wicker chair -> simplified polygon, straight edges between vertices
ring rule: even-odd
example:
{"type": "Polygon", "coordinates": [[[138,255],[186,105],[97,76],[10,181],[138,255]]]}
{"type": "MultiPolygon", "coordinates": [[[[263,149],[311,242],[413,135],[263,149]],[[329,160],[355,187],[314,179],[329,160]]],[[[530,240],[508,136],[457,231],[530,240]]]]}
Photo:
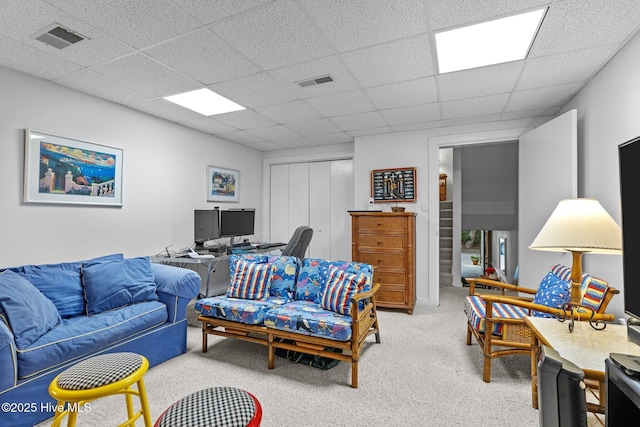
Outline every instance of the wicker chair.
{"type": "MultiPolygon", "coordinates": [[[[466,343],[470,346],[473,335],[484,354],[483,381],[490,382],[492,359],[513,354],[531,354],[531,331],[524,321],[524,316],[570,317],[571,313],[561,308],[537,303],[538,289],[532,289],[488,279],[480,278],[466,278],[469,285],[469,294],[465,301],[465,311],[468,319],[466,343]],[[478,286],[500,291],[491,295],[487,289],[478,290],[478,286]],[[510,296],[505,295],[506,290],[517,295],[510,296]],[[494,333],[486,333],[487,330],[494,333]]],[[[610,286],[604,281],[583,273],[582,288],[583,304],[595,311],[592,321],[613,321],[616,316],[604,313],[611,298],[620,291],[610,286]]],[[[550,271],[565,282],[570,282],[570,268],[555,264],[550,271]]],[[[589,320],[592,314],[583,309],[578,308],[573,310],[573,315],[576,320],[589,320]]]]}

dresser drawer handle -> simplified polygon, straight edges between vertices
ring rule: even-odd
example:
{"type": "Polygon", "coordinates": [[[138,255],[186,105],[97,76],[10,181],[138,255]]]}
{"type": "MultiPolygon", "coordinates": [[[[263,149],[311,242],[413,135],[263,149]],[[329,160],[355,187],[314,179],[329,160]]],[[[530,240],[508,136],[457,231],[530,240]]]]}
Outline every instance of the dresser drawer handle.
{"type": "Polygon", "coordinates": [[[383,260],[382,259],[378,259],[378,264],[383,264],[383,260]]]}
{"type": "Polygon", "coordinates": [[[383,245],[383,242],[381,241],[377,241],[377,245],[379,246],[383,245]]]}
{"type": "Polygon", "coordinates": [[[377,227],[381,227],[383,224],[380,222],[378,222],[377,225],[377,227]]]}

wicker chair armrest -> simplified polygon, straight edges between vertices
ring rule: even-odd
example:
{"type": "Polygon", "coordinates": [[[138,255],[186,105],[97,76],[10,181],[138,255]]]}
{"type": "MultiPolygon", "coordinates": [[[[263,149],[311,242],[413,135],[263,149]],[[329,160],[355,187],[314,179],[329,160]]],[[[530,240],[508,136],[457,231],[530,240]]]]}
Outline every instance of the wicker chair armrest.
{"type": "Polygon", "coordinates": [[[508,283],[501,282],[496,280],[480,278],[468,278],[464,279],[469,283],[469,295],[477,295],[475,289],[475,285],[479,284],[502,290],[503,293],[505,289],[533,295],[537,292],[537,290],[523,287],[516,285],[508,283]]]}
{"type": "MultiPolygon", "coordinates": [[[[562,309],[552,308],[547,306],[527,301],[517,298],[499,295],[483,295],[482,297],[487,305],[495,303],[505,303],[521,307],[527,309],[530,314],[532,310],[542,312],[556,316],[563,317],[570,317],[572,312],[562,309]]],[[[592,318],[590,313],[586,313],[578,311],[578,308],[574,308],[573,313],[574,319],[588,321],[590,320],[597,321],[601,320],[610,322],[615,320],[615,315],[604,313],[595,313],[592,318]]],[[[490,310],[487,307],[487,312],[490,310]]]]}
{"type": "Polygon", "coordinates": [[[375,283],[369,291],[357,293],[351,298],[351,302],[357,302],[363,299],[365,299],[370,298],[376,294],[380,287],[380,283],[375,283]]]}

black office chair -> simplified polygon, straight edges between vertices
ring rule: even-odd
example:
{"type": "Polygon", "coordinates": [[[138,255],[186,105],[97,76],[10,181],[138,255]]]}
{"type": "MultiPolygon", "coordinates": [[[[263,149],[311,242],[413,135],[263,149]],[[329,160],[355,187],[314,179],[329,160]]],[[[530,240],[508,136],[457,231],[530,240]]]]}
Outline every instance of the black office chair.
{"type": "Polygon", "coordinates": [[[300,258],[300,259],[304,258],[307,249],[312,237],[313,233],[313,228],[306,226],[299,226],[294,232],[291,238],[285,247],[282,251],[282,255],[290,256],[294,256],[300,258]]]}

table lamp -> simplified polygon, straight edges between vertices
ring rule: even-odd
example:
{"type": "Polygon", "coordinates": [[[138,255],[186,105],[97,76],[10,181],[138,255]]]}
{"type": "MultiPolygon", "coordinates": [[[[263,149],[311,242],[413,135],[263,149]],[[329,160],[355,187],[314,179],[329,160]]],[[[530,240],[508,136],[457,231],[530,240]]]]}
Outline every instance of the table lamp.
{"type": "Polygon", "coordinates": [[[587,252],[602,254],[622,254],[622,237],[621,230],[618,225],[597,200],[586,198],[577,198],[561,200],[529,248],[534,250],[551,251],[567,251],[572,253],[572,259],[570,301],[565,306],[571,313],[571,323],[568,328],[573,331],[573,308],[581,306],[582,258],[583,254],[587,252]]]}

